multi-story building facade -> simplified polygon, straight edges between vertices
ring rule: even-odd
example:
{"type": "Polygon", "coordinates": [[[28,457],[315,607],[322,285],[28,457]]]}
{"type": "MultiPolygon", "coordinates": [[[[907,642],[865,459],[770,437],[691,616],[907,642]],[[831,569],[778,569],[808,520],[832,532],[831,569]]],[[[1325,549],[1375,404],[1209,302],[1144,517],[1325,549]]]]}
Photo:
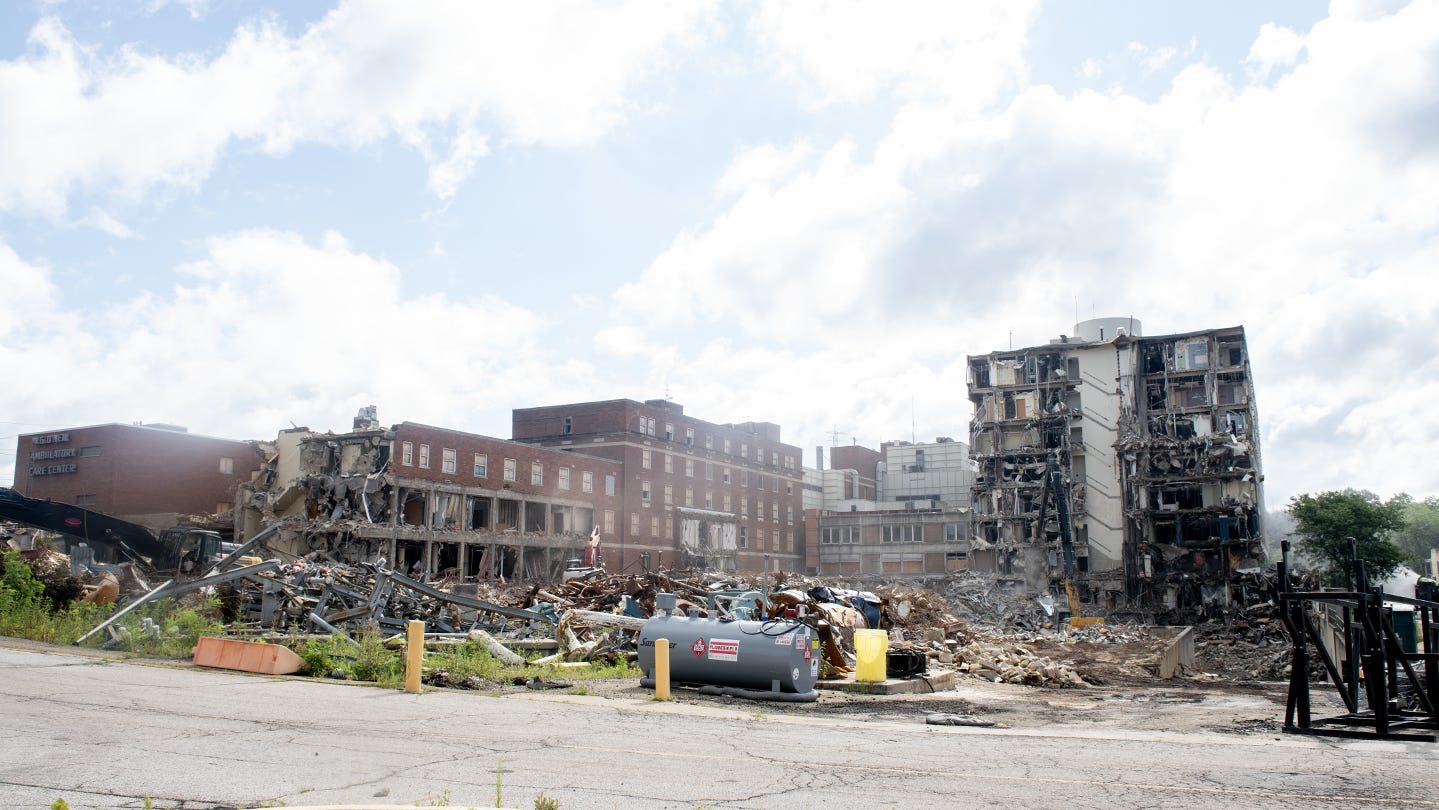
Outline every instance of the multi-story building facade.
{"type": "Polygon", "coordinates": [[[1089,320],[1051,344],[969,357],[969,394],[974,407],[970,446],[978,469],[973,498],[976,542],[992,551],[999,571],[1022,575],[1032,590],[1055,588],[1067,573],[1062,538],[1068,528],[1080,596],[1110,609],[1133,609],[1182,621],[1244,597],[1233,571],[1259,562],[1262,482],[1254,391],[1243,327],[1150,337],[1141,336],[1137,320],[1120,318],[1089,320]]]}
{"type": "MultiPolygon", "coordinates": [[[[855,445],[830,449],[832,469],[805,471],[818,488],[806,516],[809,542],[808,568],[816,573],[859,575],[945,574],[966,568],[972,564],[969,519],[973,466],[965,444],[943,437],[933,443],[885,442],[879,452],[855,445]]],[[[992,562],[981,558],[982,566],[992,562]]]]}
{"type": "Polygon", "coordinates": [[[471,578],[556,577],[570,559],[580,558],[593,529],[600,528],[602,543],[618,541],[621,465],[612,460],[410,422],[383,429],[367,407],[347,434],[317,433],[301,428],[280,433],[266,467],[253,483],[242,486],[238,534],[247,538],[278,519],[297,518],[276,545],[299,555],[320,551],[350,563],[383,558],[400,571],[471,578]]]}
{"type": "Polygon", "coordinates": [[[113,423],[18,435],[14,488],[27,496],[77,505],[157,529],[173,526],[182,518],[195,515],[208,516],[233,507],[237,485],[262,466],[263,457],[253,443],[198,435],[176,426],[113,423]]]}
{"type": "Polygon", "coordinates": [[[804,565],[803,474],[800,448],[782,442],[780,426],[766,422],[718,424],[685,415],[681,405],[664,400],[613,400],[517,409],[512,412],[514,440],[609,459],[621,465],[616,539],[607,552],[611,570],[629,568],[647,553],[653,565],[698,566],[747,571],[763,570],[767,558],[771,569],[798,570],[804,565]]]}

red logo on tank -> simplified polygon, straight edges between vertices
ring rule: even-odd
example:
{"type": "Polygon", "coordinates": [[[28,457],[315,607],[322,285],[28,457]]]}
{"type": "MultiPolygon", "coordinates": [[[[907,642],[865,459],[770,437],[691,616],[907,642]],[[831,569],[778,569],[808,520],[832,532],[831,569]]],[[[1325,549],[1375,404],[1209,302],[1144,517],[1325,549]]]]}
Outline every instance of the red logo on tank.
{"type": "Polygon", "coordinates": [[[706,650],[705,642],[703,638],[700,638],[695,640],[691,647],[693,654],[697,657],[703,657],[706,650]]]}

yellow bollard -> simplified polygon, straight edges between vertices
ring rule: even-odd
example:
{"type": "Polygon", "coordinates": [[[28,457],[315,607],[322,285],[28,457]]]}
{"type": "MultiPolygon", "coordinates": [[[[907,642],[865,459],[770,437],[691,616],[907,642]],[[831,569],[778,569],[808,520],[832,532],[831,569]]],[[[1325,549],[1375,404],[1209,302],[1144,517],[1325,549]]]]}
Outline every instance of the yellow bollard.
{"type": "Polygon", "coordinates": [[[655,688],[654,699],[660,701],[670,701],[669,643],[667,639],[661,638],[655,641],[654,677],[655,681],[655,688]]]}
{"type": "Polygon", "coordinates": [[[419,694],[421,690],[421,669],[424,647],[424,622],[419,620],[410,620],[407,625],[406,667],[405,676],[405,691],[414,694],[419,694]]]}

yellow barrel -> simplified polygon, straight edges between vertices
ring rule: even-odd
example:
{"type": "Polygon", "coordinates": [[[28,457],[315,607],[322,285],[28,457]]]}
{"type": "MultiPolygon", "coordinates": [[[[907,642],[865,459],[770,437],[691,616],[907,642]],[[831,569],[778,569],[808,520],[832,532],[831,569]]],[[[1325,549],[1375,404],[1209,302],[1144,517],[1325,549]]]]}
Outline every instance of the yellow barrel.
{"type": "Polygon", "coordinates": [[[857,629],[853,632],[856,652],[856,680],[863,682],[883,682],[886,678],[886,663],[888,643],[888,634],[884,630],[864,629],[857,629]]]}

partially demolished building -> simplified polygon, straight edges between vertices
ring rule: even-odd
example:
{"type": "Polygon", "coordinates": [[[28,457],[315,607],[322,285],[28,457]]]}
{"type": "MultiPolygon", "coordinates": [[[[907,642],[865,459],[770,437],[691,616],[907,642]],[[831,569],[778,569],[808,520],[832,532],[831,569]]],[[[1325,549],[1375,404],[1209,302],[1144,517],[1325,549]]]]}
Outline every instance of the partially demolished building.
{"type": "Polygon", "coordinates": [[[1250,581],[1237,573],[1261,562],[1262,475],[1251,372],[1242,326],[1154,337],[1142,337],[1138,320],[1106,317],[1077,324],[1075,334],[1044,345],[969,357],[969,394],[974,407],[970,448],[978,470],[973,492],[975,547],[994,550],[998,572],[1022,576],[1031,590],[1059,589],[1071,577],[1082,601],[1110,611],[1132,610],[1151,620],[1192,621],[1210,610],[1250,599],[1250,581]]]}
{"type": "Polygon", "coordinates": [[[316,433],[302,428],[281,432],[256,480],[241,486],[236,509],[236,536],[247,539],[276,521],[294,517],[276,545],[300,556],[317,551],[346,564],[382,560],[398,571],[424,575],[456,575],[468,578],[557,577],[569,559],[581,558],[592,531],[599,526],[602,536],[615,537],[619,500],[615,490],[622,466],[614,461],[409,422],[387,428],[379,425],[373,406],[361,410],[349,434],[316,433]]]}

